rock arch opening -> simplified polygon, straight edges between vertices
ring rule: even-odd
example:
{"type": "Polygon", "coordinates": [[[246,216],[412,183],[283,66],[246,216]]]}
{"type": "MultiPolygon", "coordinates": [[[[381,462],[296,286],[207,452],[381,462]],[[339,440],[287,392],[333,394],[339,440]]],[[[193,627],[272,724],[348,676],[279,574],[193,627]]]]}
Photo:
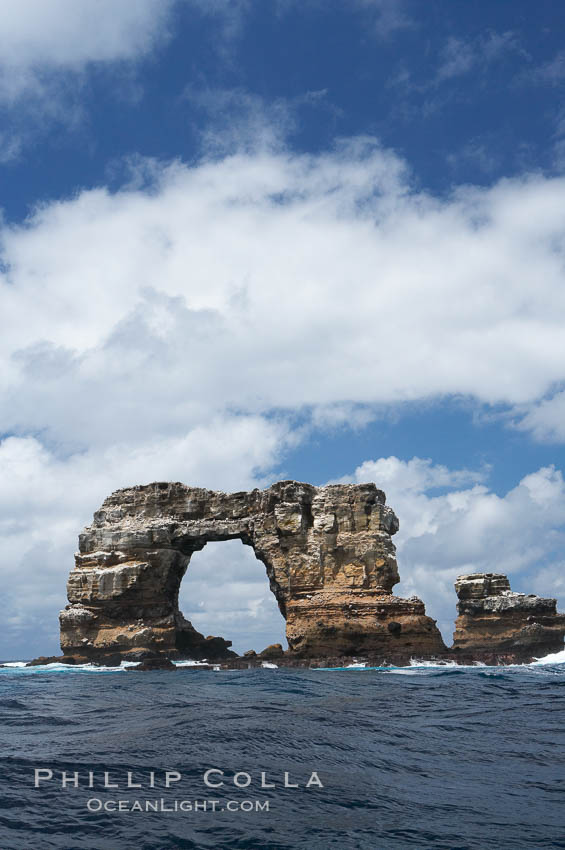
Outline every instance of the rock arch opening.
{"type": "Polygon", "coordinates": [[[259,652],[269,645],[279,643],[286,649],[285,622],[270,587],[265,567],[256,557],[252,548],[236,538],[228,541],[207,543],[202,550],[192,555],[180,586],[178,604],[181,614],[197,631],[205,636],[221,636],[231,642],[231,649],[240,655],[251,649],[259,652]]]}

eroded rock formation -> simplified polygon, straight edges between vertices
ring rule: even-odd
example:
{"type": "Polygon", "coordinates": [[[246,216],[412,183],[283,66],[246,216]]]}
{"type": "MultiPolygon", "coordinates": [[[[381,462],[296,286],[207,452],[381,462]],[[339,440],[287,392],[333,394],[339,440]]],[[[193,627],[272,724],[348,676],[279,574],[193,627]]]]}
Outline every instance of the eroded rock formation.
{"type": "Polygon", "coordinates": [[[556,600],[511,591],[508,578],[503,574],[481,573],[457,577],[455,587],[458,598],[458,616],[455,625],[453,650],[467,653],[478,659],[485,653],[496,655],[498,659],[526,662],[563,649],[563,639],[565,632],[565,615],[556,612],[556,600]]]}
{"type": "Polygon", "coordinates": [[[158,653],[207,659],[226,657],[230,643],[220,638],[205,638],[185,620],[178,608],[178,591],[192,554],[211,541],[238,539],[251,547],[266,569],[270,585],[285,620],[290,652],[296,657],[318,657],[377,653],[384,659],[441,653],[445,648],[439,632],[418,598],[400,599],[390,593],[399,580],[392,536],[399,528],[395,514],[385,503],[385,495],[372,484],[315,486],[284,480],[265,490],[227,494],[171,483],[158,483],[119,490],[106,499],[91,525],[79,536],[79,551],[67,585],[69,604],[60,616],[62,651],[67,655],[90,658],[135,657],[158,653]]]}

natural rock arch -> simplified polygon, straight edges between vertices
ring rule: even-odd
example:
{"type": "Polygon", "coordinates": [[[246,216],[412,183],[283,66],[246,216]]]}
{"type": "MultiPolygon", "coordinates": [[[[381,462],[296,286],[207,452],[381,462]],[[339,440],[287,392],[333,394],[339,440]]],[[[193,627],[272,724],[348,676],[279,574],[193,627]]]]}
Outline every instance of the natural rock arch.
{"type": "Polygon", "coordinates": [[[270,586],[285,620],[290,652],[298,656],[336,656],[372,652],[409,655],[415,651],[431,654],[446,649],[434,621],[426,616],[423,603],[418,598],[402,599],[392,596],[392,587],[399,581],[392,535],[398,530],[398,519],[385,502],[385,494],[373,484],[315,486],[284,480],[265,490],[227,494],[173,483],[158,483],[119,490],[106,499],[90,526],[79,536],[79,552],[68,582],[69,605],[60,614],[62,652],[92,658],[118,653],[125,657],[157,652],[213,657],[226,652],[227,642],[206,643],[178,611],[179,586],[193,553],[212,541],[239,539],[251,547],[266,569],[270,586]]]}

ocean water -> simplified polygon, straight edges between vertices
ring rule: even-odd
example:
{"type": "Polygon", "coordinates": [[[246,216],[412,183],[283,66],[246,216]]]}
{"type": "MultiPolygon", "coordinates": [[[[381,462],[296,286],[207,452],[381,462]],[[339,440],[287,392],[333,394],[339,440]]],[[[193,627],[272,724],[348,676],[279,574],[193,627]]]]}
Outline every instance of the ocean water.
{"type": "Polygon", "coordinates": [[[12,667],[0,669],[0,850],[168,850],[200,847],[213,850],[359,849],[514,850],[521,848],[565,848],[565,653],[528,666],[466,668],[426,665],[397,669],[289,670],[272,667],[245,671],[180,670],[175,672],[129,673],[122,669],[12,667]],[[65,771],[69,787],[61,787],[65,771]]]}

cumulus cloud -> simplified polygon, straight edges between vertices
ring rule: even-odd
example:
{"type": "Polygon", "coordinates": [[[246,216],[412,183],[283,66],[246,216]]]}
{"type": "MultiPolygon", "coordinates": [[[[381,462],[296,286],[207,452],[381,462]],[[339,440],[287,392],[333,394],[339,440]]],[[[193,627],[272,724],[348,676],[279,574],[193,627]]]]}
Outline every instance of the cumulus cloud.
{"type": "Polygon", "coordinates": [[[562,552],[565,541],[565,483],[561,472],[552,466],[541,468],[525,477],[502,497],[491,491],[484,482],[489,471],[451,470],[428,459],[414,458],[406,462],[393,456],[364,462],[350,475],[340,480],[355,483],[374,482],[386,492],[387,500],[400,518],[400,532],[394,537],[401,580],[393,592],[405,596],[416,594],[425,601],[428,613],[437,619],[447,644],[451,643],[456,601],[453,584],[458,574],[476,572],[499,572],[509,575],[513,590],[557,597],[562,609],[565,605],[562,552]]]}
{"type": "Polygon", "coordinates": [[[565,199],[565,179],[536,177],[502,181],[488,189],[462,188],[444,202],[412,189],[404,163],[370,139],[355,139],[317,157],[265,150],[204,161],[194,166],[151,164],[147,185],[111,193],[103,186],[39,208],[23,226],[3,227],[0,302],[6,328],[0,343],[0,427],[3,433],[42,432],[46,440],[79,446],[143,439],[156,432],[173,434],[226,408],[261,414],[270,410],[342,404],[392,404],[454,394],[472,397],[484,404],[532,404],[564,377],[565,338],[562,332],[564,236],[559,212],[565,199]]]}
{"type": "Polygon", "coordinates": [[[516,411],[516,427],[521,430],[529,431],[539,442],[552,442],[561,443],[565,441],[565,391],[560,391],[545,399],[525,409],[516,411]]]}
{"type": "Polygon", "coordinates": [[[167,17],[172,4],[171,0],[138,0],[134,3],[116,3],[111,0],[50,0],[49,4],[41,0],[21,0],[16,4],[5,5],[0,21],[0,98],[10,101],[42,85],[43,74],[64,70],[76,72],[84,69],[89,63],[112,62],[135,59],[149,51],[166,32],[167,17]]]}

